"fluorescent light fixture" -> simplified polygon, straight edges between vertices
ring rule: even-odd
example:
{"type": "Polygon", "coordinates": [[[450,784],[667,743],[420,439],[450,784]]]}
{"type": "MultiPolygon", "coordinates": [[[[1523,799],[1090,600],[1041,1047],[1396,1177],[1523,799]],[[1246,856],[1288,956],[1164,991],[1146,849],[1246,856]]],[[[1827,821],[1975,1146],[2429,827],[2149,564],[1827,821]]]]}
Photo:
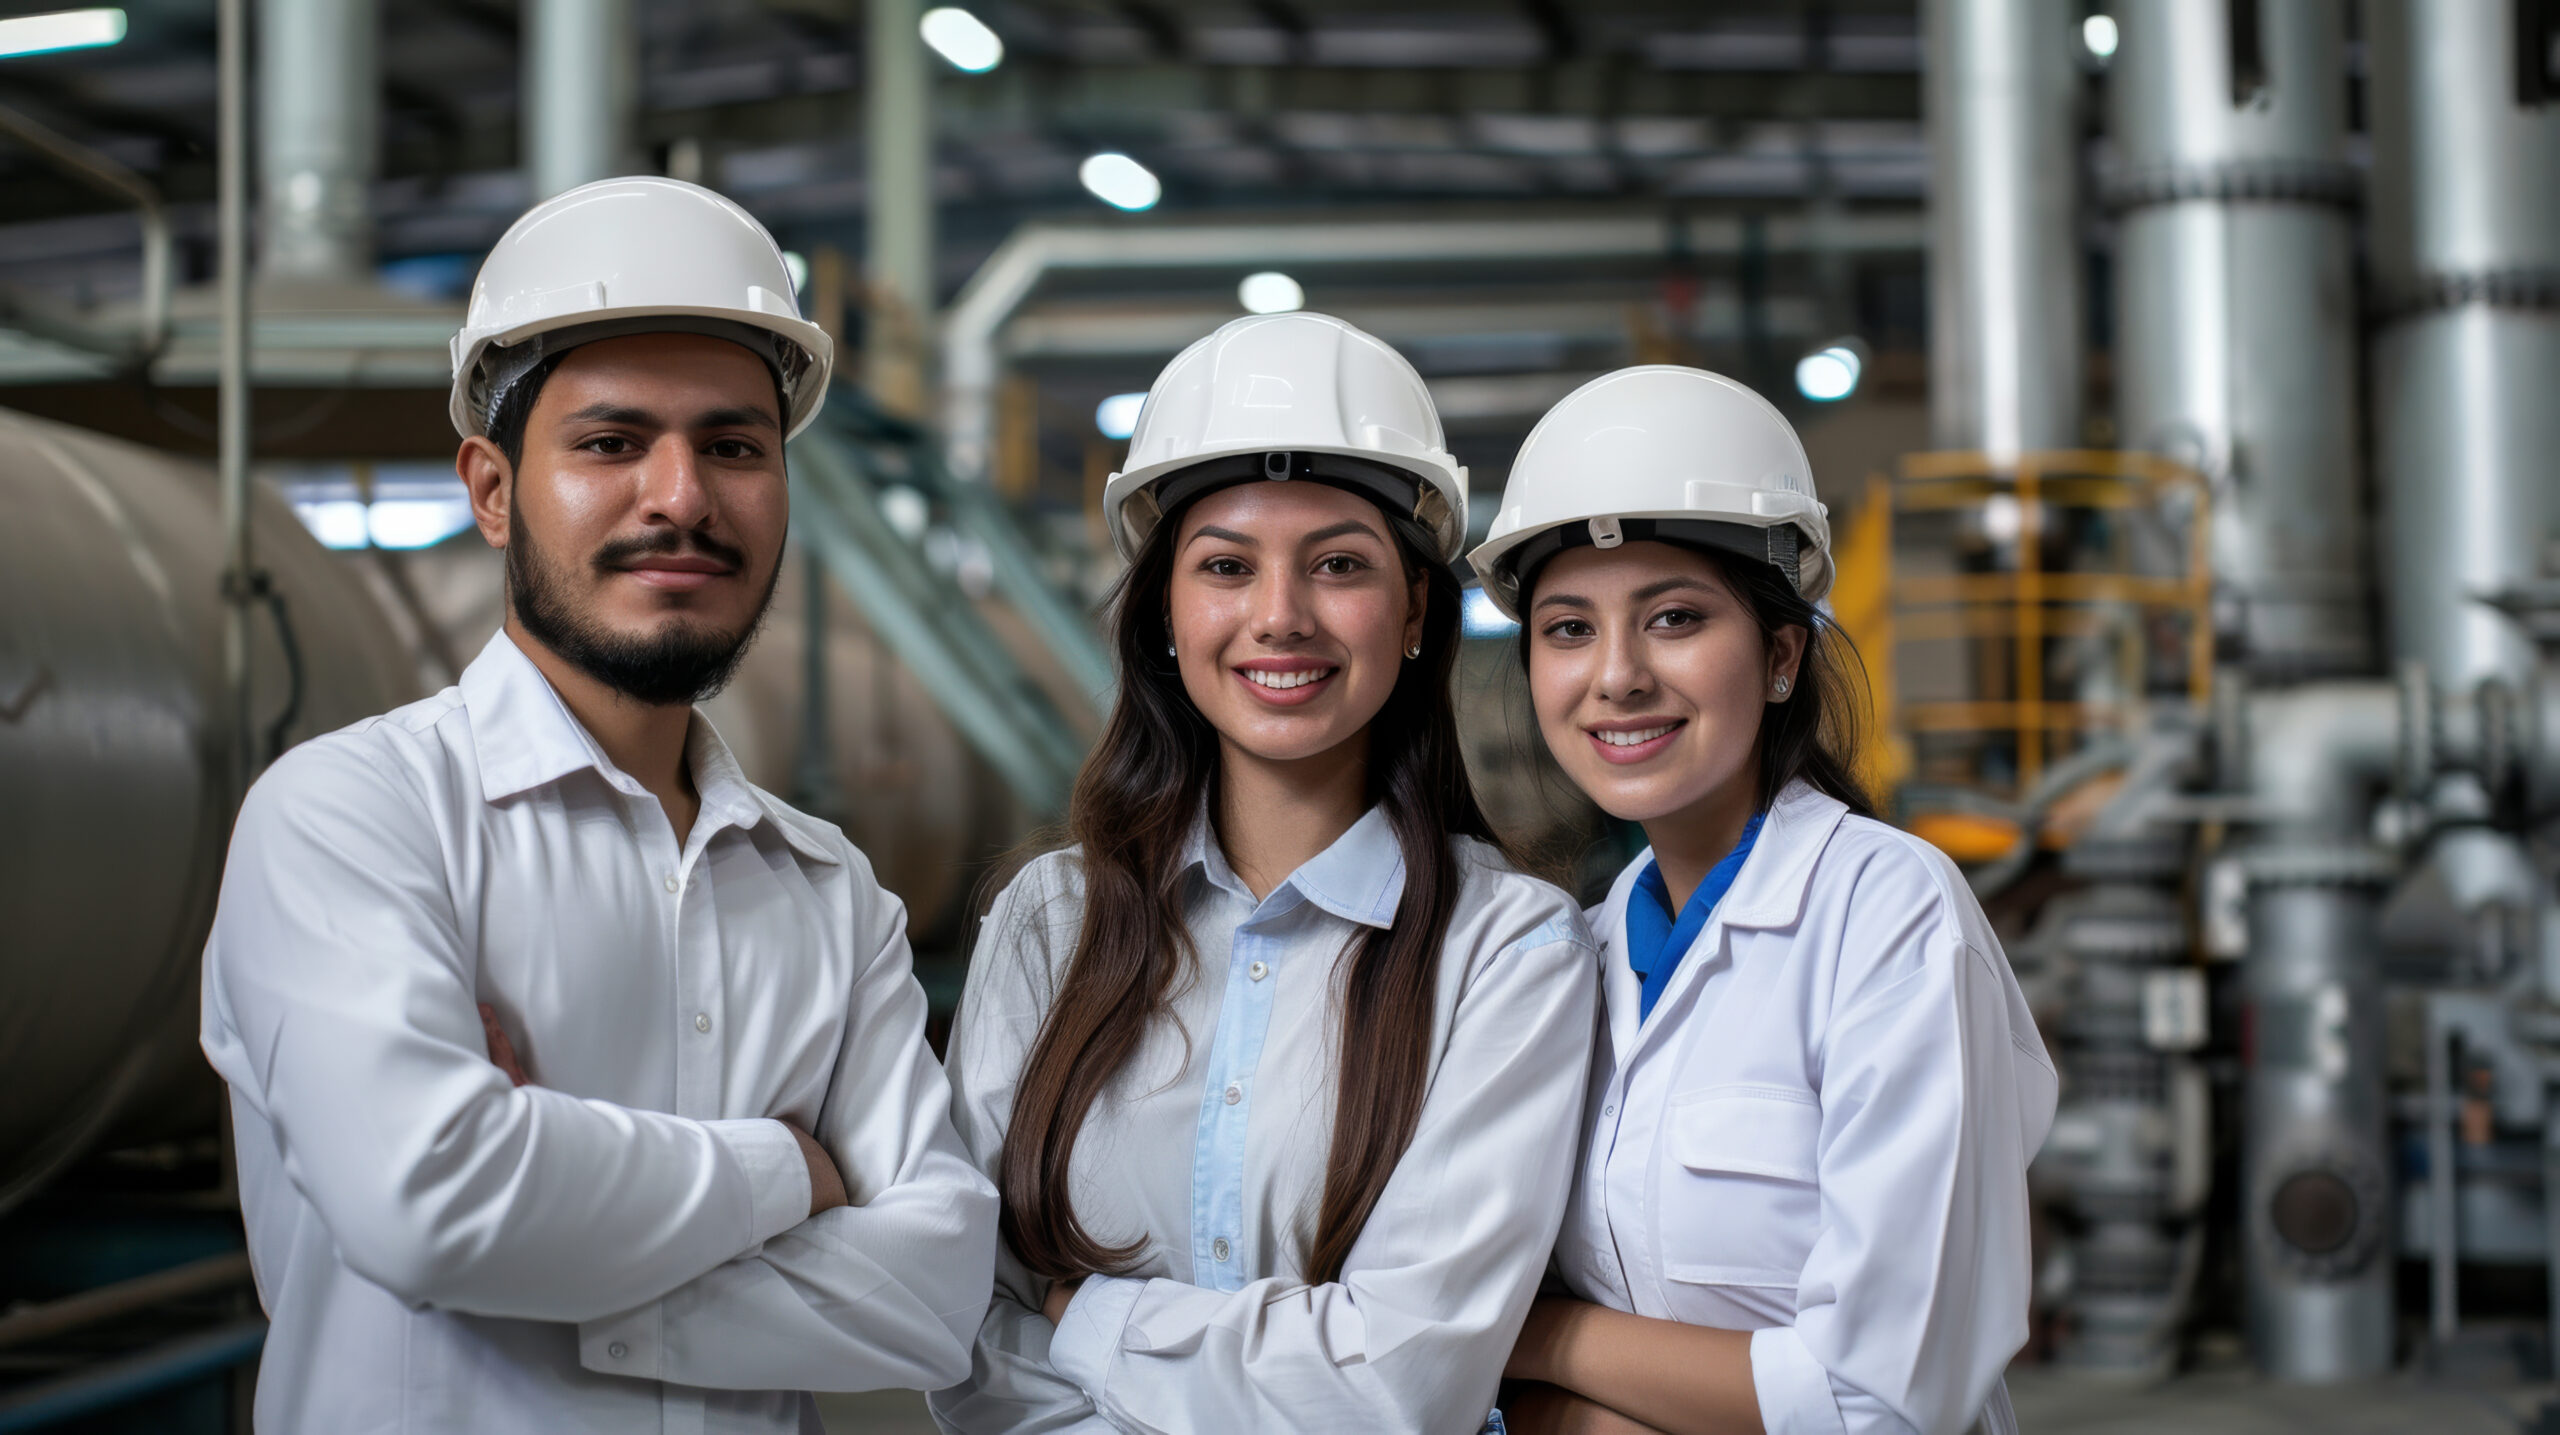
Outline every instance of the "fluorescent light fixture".
{"type": "Polygon", "coordinates": [[[317,540],[330,549],[344,550],[365,548],[369,543],[367,505],[359,500],[345,499],[295,503],[293,507],[296,514],[317,540]]]}
{"type": "Polygon", "coordinates": [[[1250,275],[1240,282],[1238,293],[1239,301],[1250,313],[1271,314],[1297,311],[1305,306],[1303,287],[1289,275],[1271,270],[1250,275]]]}
{"type": "Polygon", "coordinates": [[[2092,56],[2102,61],[2111,58],[2119,45],[2119,26],[2112,16],[2102,13],[2090,15],[2084,19],[2081,31],[2084,46],[2092,56]]]}
{"type": "Polygon", "coordinates": [[[1079,179],[1088,190],[1107,203],[1125,211],[1143,211],[1155,205],[1161,197],[1162,187],[1157,177],[1139,162],[1124,154],[1106,151],[1090,156],[1079,168],[1079,179]]]}
{"type": "Polygon", "coordinates": [[[127,33],[127,16],[122,9],[100,8],[0,18],[0,57],[15,56],[112,45],[121,41],[127,33]]]}
{"type": "Polygon", "coordinates": [[[1854,341],[1842,341],[1807,354],[1795,366],[1795,381],[1800,392],[1806,399],[1818,402],[1832,402],[1844,399],[1854,393],[1862,375],[1863,365],[1862,346],[1854,341]]]}
{"type": "Polygon", "coordinates": [[[926,12],[920,19],[920,33],[925,43],[956,68],[968,73],[982,73],[993,69],[1002,61],[1004,50],[1000,37],[968,10],[957,7],[939,7],[926,12]]]}
{"type": "Polygon", "coordinates": [[[809,265],[806,257],[796,251],[784,251],[783,256],[784,263],[796,293],[806,290],[809,278],[809,265]]]}
{"type": "Polygon", "coordinates": [[[468,499],[458,496],[449,498],[407,499],[378,499],[370,505],[366,529],[374,547],[393,550],[420,549],[434,546],[475,524],[468,499]]]}
{"type": "Polygon", "coordinates": [[[1517,632],[1519,624],[1504,615],[1491,598],[1480,586],[1472,586],[1464,590],[1462,606],[1462,633],[1468,638],[1502,638],[1517,632]]]}
{"type": "Polygon", "coordinates": [[[1113,395],[1101,401],[1095,412],[1096,428],[1103,436],[1115,440],[1126,440],[1133,434],[1147,395],[1143,391],[1113,395]]]}

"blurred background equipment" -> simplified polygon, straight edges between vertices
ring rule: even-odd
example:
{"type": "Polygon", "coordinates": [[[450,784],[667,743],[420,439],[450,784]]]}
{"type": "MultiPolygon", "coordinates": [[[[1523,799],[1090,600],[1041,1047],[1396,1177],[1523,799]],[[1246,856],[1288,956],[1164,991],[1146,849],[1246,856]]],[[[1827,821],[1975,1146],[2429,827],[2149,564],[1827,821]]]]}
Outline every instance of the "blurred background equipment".
{"type": "MultiPolygon", "coordinates": [[[[0,15],[0,483],[22,528],[0,580],[0,899],[0,1430],[236,1430],[260,1329],[222,1161],[218,1092],[193,1050],[196,959],[239,783],[286,745],[450,683],[499,621],[499,571],[451,477],[447,344],[487,246],[531,203],[594,178],[660,173],[718,188],[771,227],[845,380],[792,450],[795,546],[761,642],[710,712],[756,781],[843,825],[906,902],[938,1013],[957,996],[979,879],[1057,814],[1115,687],[1095,616],[1118,572],[1101,502],[1159,367],[1242,313],[1336,313],[1412,359],[1473,482],[1479,541],[1515,450],[1544,410],[1592,376],[1629,363],[1694,363],[1748,382],[1800,430],[1836,536],[1835,614],[1864,654],[1880,727],[1869,771],[1894,817],[1954,855],[1994,913],[2064,1072],[2064,1106],[2038,1167],[2037,1328],[2011,1384],[2027,1426],[2503,1430],[2550,1415],[2560,1223],[2560,843],[2560,6],[2541,0],[1585,0],[136,0],[124,8],[0,15]]],[[[1525,707],[1508,620],[1471,592],[1459,675],[1466,752],[1496,823],[1568,883],[1612,873],[1641,837],[1598,818],[1551,769],[1525,707]]],[[[912,1400],[831,1405],[842,1429],[924,1429],[912,1400]]]]}

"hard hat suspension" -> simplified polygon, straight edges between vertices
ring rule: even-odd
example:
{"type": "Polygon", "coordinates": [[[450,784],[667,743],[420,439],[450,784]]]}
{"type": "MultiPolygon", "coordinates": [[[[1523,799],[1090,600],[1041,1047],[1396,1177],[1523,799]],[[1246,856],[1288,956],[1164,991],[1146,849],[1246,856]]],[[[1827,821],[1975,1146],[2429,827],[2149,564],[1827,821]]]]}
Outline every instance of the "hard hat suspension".
{"type": "Polygon", "coordinates": [[[1414,475],[1390,464],[1351,455],[1273,451],[1231,454],[1204,461],[1161,478],[1142,495],[1132,495],[1124,517],[1141,543],[1165,515],[1210,492],[1245,482],[1307,480],[1348,491],[1371,501],[1392,517],[1413,519],[1438,541],[1449,516],[1445,503],[1433,503],[1440,495],[1414,475]]]}
{"type": "Polygon", "coordinates": [[[1801,533],[1791,522],[1767,527],[1711,520],[1610,517],[1548,529],[1516,547],[1505,563],[1519,599],[1526,600],[1543,565],[1567,548],[1583,546],[1614,548],[1625,542],[1657,541],[1713,550],[1771,564],[1781,570],[1791,587],[1798,585],[1801,533]]]}

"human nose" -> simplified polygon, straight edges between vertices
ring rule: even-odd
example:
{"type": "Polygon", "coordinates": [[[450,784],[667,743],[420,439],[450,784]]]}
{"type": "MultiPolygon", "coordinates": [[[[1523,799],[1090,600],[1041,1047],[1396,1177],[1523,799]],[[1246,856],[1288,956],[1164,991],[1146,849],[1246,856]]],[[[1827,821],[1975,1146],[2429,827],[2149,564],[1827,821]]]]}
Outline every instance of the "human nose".
{"type": "Polygon", "coordinates": [[[707,528],[718,512],[713,492],[705,481],[691,444],[679,436],[667,435],[653,445],[641,470],[641,517],[648,522],[663,522],[684,531],[707,528]]]}
{"type": "Polygon", "coordinates": [[[1606,701],[1621,703],[1635,701],[1649,694],[1652,685],[1645,645],[1640,641],[1640,635],[1621,626],[1611,625],[1602,630],[1599,645],[1600,662],[1595,685],[1596,693],[1606,701]]]}
{"type": "Polygon", "coordinates": [[[1315,625],[1304,582],[1296,573],[1283,569],[1265,573],[1255,587],[1254,634],[1256,641],[1267,644],[1300,641],[1313,635],[1315,625]]]}

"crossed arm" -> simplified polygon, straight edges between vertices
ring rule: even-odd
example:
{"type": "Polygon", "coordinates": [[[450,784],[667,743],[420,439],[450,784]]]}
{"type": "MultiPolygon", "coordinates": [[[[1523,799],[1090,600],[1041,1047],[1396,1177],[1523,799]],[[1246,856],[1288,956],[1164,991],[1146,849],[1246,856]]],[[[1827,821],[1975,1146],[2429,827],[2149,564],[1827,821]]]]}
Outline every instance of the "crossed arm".
{"type": "Polygon", "coordinates": [[[1506,1426],[1522,1435],[1758,1435],[1763,1429],[1752,1373],[1749,1334],[1638,1316],[1565,1297],[1547,1296],[1534,1305],[1504,1373],[1509,1381],[1526,1382],[1503,1404],[1506,1426]]]}

